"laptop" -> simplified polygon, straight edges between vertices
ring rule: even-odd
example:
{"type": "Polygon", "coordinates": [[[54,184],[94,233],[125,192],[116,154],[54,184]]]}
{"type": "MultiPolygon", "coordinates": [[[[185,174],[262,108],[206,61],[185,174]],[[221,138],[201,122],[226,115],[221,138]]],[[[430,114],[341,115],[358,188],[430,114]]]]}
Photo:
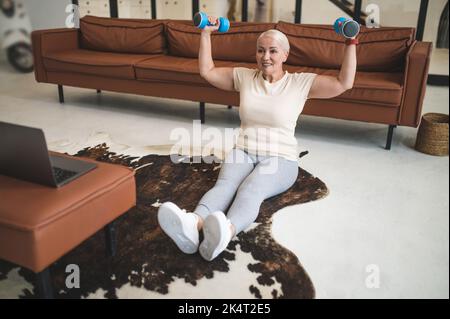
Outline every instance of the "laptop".
{"type": "Polygon", "coordinates": [[[78,178],[84,174],[94,169],[97,165],[93,163],[75,159],[49,154],[44,134],[41,129],[24,126],[2,122],[0,122],[0,174],[27,181],[53,187],[60,187],[78,178]]]}

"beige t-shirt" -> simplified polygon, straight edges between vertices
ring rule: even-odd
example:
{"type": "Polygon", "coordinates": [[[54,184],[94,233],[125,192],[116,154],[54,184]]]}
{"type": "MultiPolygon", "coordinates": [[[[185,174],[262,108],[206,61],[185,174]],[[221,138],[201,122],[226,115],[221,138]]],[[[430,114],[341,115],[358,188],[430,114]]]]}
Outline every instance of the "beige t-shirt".
{"type": "Polygon", "coordinates": [[[233,68],[234,86],[235,90],[240,92],[240,103],[239,112],[241,123],[236,145],[237,148],[246,150],[253,154],[273,156],[279,156],[296,161],[299,154],[297,142],[294,134],[298,117],[302,111],[312,84],[317,74],[311,73],[290,73],[286,71],[283,78],[273,83],[266,81],[259,70],[240,67],[233,68]]]}

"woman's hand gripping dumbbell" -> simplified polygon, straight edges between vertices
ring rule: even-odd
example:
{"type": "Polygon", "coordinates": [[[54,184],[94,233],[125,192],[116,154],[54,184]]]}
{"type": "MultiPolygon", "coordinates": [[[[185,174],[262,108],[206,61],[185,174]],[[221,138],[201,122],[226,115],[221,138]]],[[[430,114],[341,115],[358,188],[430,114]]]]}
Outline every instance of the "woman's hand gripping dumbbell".
{"type": "Polygon", "coordinates": [[[230,26],[229,20],[227,18],[221,17],[217,18],[212,16],[209,16],[203,12],[199,12],[195,14],[193,19],[194,25],[203,30],[211,32],[217,30],[223,33],[228,31],[230,26]]]}

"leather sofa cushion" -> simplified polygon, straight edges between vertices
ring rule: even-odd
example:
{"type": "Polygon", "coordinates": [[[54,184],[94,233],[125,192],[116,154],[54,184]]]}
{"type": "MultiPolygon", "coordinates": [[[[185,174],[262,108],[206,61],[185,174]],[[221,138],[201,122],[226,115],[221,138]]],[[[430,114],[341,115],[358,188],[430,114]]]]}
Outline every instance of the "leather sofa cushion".
{"type": "MultiPolygon", "coordinates": [[[[277,29],[286,34],[289,40],[291,48],[287,63],[294,65],[333,69],[339,69],[342,63],[345,44],[342,36],[337,35],[334,31],[331,26],[319,25],[302,25],[283,22],[277,23],[277,29]]],[[[410,46],[414,41],[415,33],[413,28],[387,27],[372,29],[361,27],[361,31],[358,37],[360,43],[357,47],[358,67],[358,71],[395,72],[402,71],[404,67],[405,58],[410,46]]]]}
{"type": "Polygon", "coordinates": [[[166,42],[164,32],[164,20],[130,19],[120,19],[86,16],[80,19],[81,43],[81,48],[93,50],[112,52],[132,53],[141,54],[159,54],[164,52],[166,48],[166,42]]]}
{"type": "MultiPolygon", "coordinates": [[[[355,102],[381,105],[387,107],[397,107],[400,105],[403,91],[403,73],[399,72],[395,73],[381,72],[369,72],[359,71],[356,74],[353,88],[332,99],[338,101],[355,102]]],[[[339,70],[334,70],[309,67],[302,67],[285,65],[287,70],[290,72],[307,72],[337,77],[339,73],[339,70]]]]}
{"type": "MultiPolygon", "coordinates": [[[[136,77],[138,80],[171,82],[169,83],[177,82],[186,84],[186,83],[205,86],[210,86],[210,84],[200,76],[199,71],[198,60],[196,59],[163,55],[158,55],[139,62],[135,65],[136,77]]],[[[247,63],[238,63],[229,61],[215,60],[214,62],[216,67],[236,67],[236,66],[253,68],[255,64],[247,63]]]]}
{"type": "MultiPolygon", "coordinates": [[[[214,60],[219,60],[241,62],[248,62],[255,63],[256,47],[256,41],[259,35],[263,32],[270,29],[274,29],[276,24],[272,23],[245,23],[233,22],[228,32],[224,33],[215,32],[211,35],[212,49],[212,55],[214,60]]],[[[180,57],[197,58],[200,44],[200,30],[189,21],[181,22],[169,21],[166,26],[166,30],[169,53],[171,55],[180,57]]]]}
{"type": "MultiPolygon", "coordinates": [[[[354,87],[335,99],[342,101],[350,101],[374,104],[380,104],[389,107],[396,107],[400,105],[402,94],[403,73],[365,72],[357,72],[354,87]]],[[[211,86],[199,75],[198,62],[196,59],[159,55],[161,56],[155,56],[139,62],[135,65],[136,73],[137,80],[173,83],[175,82],[193,85],[211,86]]],[[[285,65],[285,69],[291,72],[308,72],[323,75],[338,76],[339,70],[331,70],[319,68],[292,66],[293,65],[285,65]]],[[[238,67],[257,68],[257,64],[247,63],[240,63],[218,60],[214,60],[216,67],[238,67]]]]}
{"type": "Polygon", "coordinates": [[[44,67],[47,71],[79,73],[126,79],[135,79],[134,64],[142,60],[149,58],[149,55],[128,54],[118,53],[103,52],[79,49],[75,49],[68,51],[59,51],[46,54],[43,58],[44,67]]]}

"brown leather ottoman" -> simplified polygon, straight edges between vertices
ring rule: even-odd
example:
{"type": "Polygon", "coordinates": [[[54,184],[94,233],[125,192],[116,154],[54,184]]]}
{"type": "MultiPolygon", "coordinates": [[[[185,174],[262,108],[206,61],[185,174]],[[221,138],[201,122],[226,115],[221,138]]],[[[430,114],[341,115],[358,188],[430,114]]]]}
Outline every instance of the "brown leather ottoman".
{"type": "MultiPolygon", "coordinates": [[[[59,188],[52,188],[0,175],[0,258],[27,268],[37,273],[38,289],[43,297],[52,297],[52,293],[48,268],[51,264],[105,226],[109,253],[113,255],[115,250],[114,245],[113,230],[110,226],[114,220],[135,205],[136,197],[134,174],[133,170],[123,166],[97,162],[97,168],[69,183],[59,188]]],[[[89,159],[82,159],[88,161],[93,161],[89,159]]]]}

